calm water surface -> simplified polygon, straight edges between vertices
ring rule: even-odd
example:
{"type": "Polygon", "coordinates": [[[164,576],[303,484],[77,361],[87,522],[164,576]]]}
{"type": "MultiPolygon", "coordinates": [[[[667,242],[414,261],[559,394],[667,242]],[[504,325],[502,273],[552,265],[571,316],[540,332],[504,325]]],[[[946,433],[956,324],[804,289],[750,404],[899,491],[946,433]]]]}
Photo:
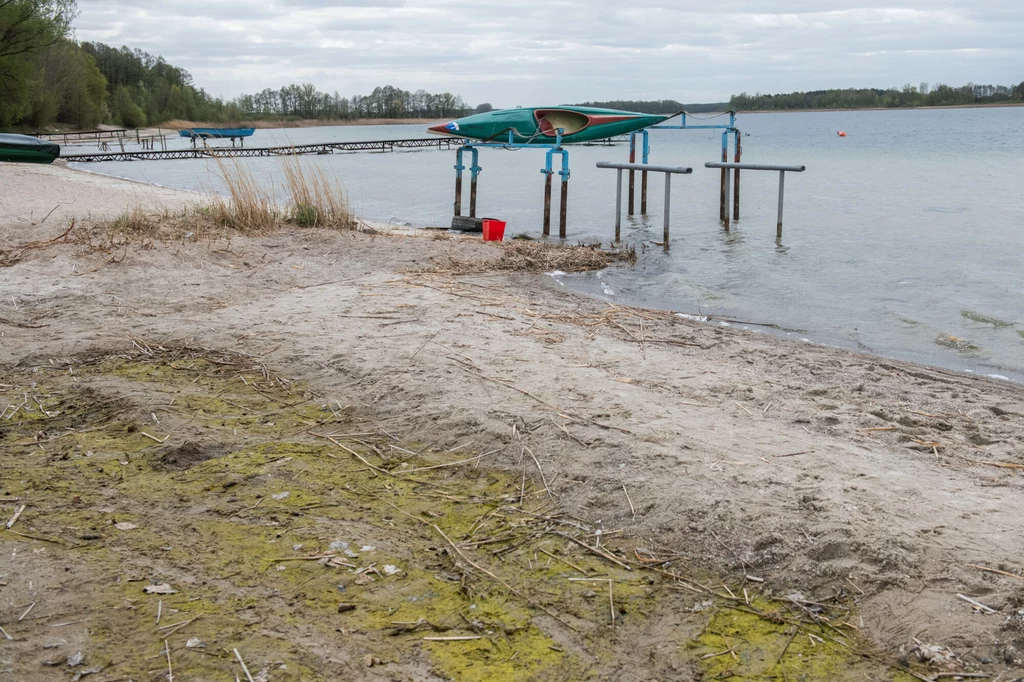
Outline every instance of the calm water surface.
{"type": "MultiPolygon", "coordinates": [[[[693,166],[694,174],[672,179],[672,249],[668,256],[650,242],[661,239],[662,176],[652,174],[648,215],[625,222],[623,237],[645,251],[637,266],[556,278],[567,287],[620,302],[776,325],[793,331],[764,330],[872,353],[1024,382],[1024,108],[759,114],[739,116],[745,162],[807,165],[804,174],[786,174],[785,233],[780,243],[775,240],[777,173],[744,173],[741,218],[726,235],[718,222],[718,173],[702,166],[720,156],[720,134],[712,131],[652,131],[652,163],[693,166]],[[960,351],[937,343],[940,336],[958,337],[975,348],[960,351]]],[[[452,212],[455,151],[425,150],[383,154],[359,153],[302,158],[302,164],[325,166],[345,183],[355,212],[367,219],[401,221],[417,226],[448,225],[452,212]]],[[[542,217],[543,151],[482,150],[479,213],[507,220],[509,232],[539,236],[542,217]]],[[[623,145],[572,148],[568,212],[570,241],[613,235],[615,172],[594,168],[598,160],[627,160],[628,148],[623,145]]],[[[183,189],[224,192],[217,163],[203,160],[86,164],[83,169],[183,189]]],[[[424,126],[365,126],[257,131],[247,144],[257,146],[347,140],[425,137],[424,126]]],[[[279,159],[245,159],[244,164],[271,186],[281,176],[279,159]]],[[[189,141],[175,138],[170,144],[184,147],[189,141]]]]}

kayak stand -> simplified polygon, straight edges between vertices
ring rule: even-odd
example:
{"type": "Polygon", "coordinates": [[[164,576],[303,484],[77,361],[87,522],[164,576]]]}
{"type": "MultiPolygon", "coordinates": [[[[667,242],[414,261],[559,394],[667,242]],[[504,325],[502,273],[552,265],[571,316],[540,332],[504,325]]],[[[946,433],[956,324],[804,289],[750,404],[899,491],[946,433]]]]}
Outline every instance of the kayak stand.
{"type": "MultiPolygon", "coordinates": [[[[646,177],[648,172],[662,172],[665,176],[663,237],[663,246],[665,250],[669,251],[669,231],[671,188],[671,175],[676,174],[690,175],[693,171],[692,167],[667,166],[646,164],[626,163],[598,162],[597,168],[617,169],[616,213],[615,234],[615,242],[621,242],[621,225],[623,170],[630,171],[631,176],[638,170],[642,172],[644,190],[646,190],[646,177]]],[[[644,191],[644,205],[646,202],[646,191],[644,191]]]]}
{"type": "Polygon", "coordinates": [[[479,164],[479,148],[491,148],[515,150],[522,149],[546,149],[546,165],[540,172],[546,176],[545,184],[544,205],[543,234],[549,237],[551,229],[552,180],[554,173],[554,155],[561,155],[561,165],[558,173],[561,179],[559,230],[559,237],[565,240],[567,232],[567,213],[568,181],[570,176],[569,159],[569,152],[562,147],[563,128],[557,128],[555,132],[555,140],[550,144],[520,143],[514,142],[515,136],[519,134],[515,129],[508,129],[508,142],[467,142],[458,148],[455,168],[456,174],[453,228],[468,222],[462,218],[463,173],[468,169],[464,162],[464,153],[471,153],[470,184],[469,219],[476,219],[478,178],[482,170],[479,164]]]}
{"type": "MultiPolygon", "coordinates": [[[[734,135],[734,162],[739,165],[741,158],[741,131],[735,126],[736,111],[728,111],[729,120],[728,124],[710,125],[688,125],[686,111],[680,114],[680,125],[656,125],[630,134],[630,155],[629,160],[631,164],[636,162],[637,136],[642,136],[641,164],[648,164],[650,155],[649,130],[682,130],[715,129],[722,130],[722,163],[728,162],[729,150],[729,136],[734,135]]],[[[720,218],[725,224],[725,229],[728,230],[729,211],[728,206],[729,185],[728,170],[723,167],[721,173],[720,218]]],[[[735,219],[739,219],[740,191],[740,168],[734,166],[735,179],[732,191],[733,207],[732,215],[735,219]]],[[[628,215],[634,215],[634,195],[635,171],[630,169],[629,178],[628,215]]],[[[646,214],[647,204],[647,171],[641,171],[641,214],[646,214]]]]}
{"type": "MultiPolygon", "coordinates": [[[[704,167],[711,168],[721,168],[725,179],[725,194],[729,192],[728,169],[735,169],[738,184],[739,170],[746,170],[779,171],[779,183],[777,229],[777,238],[781,239],[782,233],[785,172],[805,172],[806,166],[793,166],[766,164],[755,164],[707,162],[704,167]]],[[[728,212],[728,206],[725,206],[724,224],[725,230],[729,231],[730,218],[728,212]]],[[[735,210],[737,219],[739,210],[738,193],[737,187],[735,210]]]]}

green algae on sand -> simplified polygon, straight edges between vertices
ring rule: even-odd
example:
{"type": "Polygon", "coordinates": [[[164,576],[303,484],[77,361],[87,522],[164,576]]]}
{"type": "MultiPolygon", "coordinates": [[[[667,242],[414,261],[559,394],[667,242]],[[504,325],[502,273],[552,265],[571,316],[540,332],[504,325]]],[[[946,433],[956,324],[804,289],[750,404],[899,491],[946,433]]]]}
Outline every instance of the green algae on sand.
{"type": "MultiPolygon", "coordinates": [[[[172,348],[140,344],[132,351],[2,371],[9,406],[0,430],[3,494],[30,502],[15,531],[0,536],[0,542],[35,543],[49,564],[35,579],[59,585],[59,609],[84,614],[80,634],[92,666],[116,668],[117,675],[144,679],[161,662],[165,644],[181,679],[229,679],[240,671],[233,651],[239,648],[250,668],[278,680],[372,679],[372,667],[415,679],[488,680],[603,680],[625,665],[660,679],[689,672],[744,679],[795,679],[865,670],[856,631],[839,623],[849,618],[848,603],[809,618],[799,604],[776,604],[749,585],[724,586],[722,579],[689,570],[687,582],[673,577],[685,564],[652,558],[657,550],[638,552],[635,542],[598,537],[595,526],[560,512],[546,487],[532,485],[521,463],[507,471],[483,466],[474,458],[393,440],[365,417],[327,404],[310,387],[278,377],[260,362],[243,354],[184,346],[172,348]],[[144,586],[167,582],[175,594],[146,595],[144,586]],[[836,644],[838,626],[847,646],[836,644]]],[[[45,621],[32,621],[24,641],[47,634],[45,621]]],[[[18,679],[44,680],[44,668],[17,670],[18,679]]]]}

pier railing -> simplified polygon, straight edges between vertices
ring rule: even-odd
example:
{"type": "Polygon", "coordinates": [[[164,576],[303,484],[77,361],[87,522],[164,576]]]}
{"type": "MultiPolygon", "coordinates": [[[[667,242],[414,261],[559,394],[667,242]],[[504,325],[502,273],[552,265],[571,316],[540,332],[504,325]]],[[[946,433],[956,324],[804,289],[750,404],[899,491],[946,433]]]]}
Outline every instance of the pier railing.
{"type": "Polygon", "coordinates": [[[616,213],[615,234],[615,242],[621,241],[622,190],[623,182],[623,170],[628,170],[632,173],[636,171],[642,171],[646,177],[646,172],[662,172],[665,178],[663,233],[663,246],[665,250],[669,250],[669,237],[671,190],[671,175],[676,174],[690,175],[693,169],[689,167],[671,166],[648,164],[607,162],[597,162],[597,168],[617,169],[616,213]]]}
{"type": "MultiPolygon", "coordinates": [[[[763,164],[716,162],[707,162],[704,167],[711,168],[743,170],[774,171],[779,172],[778,214],[777,221],[777,237],[781,239],[782,233],[785,172],[802,172],[806,171],[806,166],[763,164]]],[[[723,218],[725,231],[730,230],[730,215],[728,205],[725,205],[723,218]]],[[[729,174],[725,172],[725,196],[729,194],[729,174]]],[[[739,206],[737,197],[736,206],[737,214],[739,206]]]]}

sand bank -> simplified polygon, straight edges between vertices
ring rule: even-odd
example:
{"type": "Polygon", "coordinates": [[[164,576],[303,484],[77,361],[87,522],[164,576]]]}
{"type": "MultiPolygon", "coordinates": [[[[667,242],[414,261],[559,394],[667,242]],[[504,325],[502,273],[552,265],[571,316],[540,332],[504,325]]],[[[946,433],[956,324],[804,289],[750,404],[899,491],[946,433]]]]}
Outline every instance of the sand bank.
{"type": "MultiPolygon", "coordinates": [[[[489,272],[459,275],[450,260],[493,259],[499,246],[442,239],[288,230],[265,238],[129,247],[115,259],[78,243],[37,249],[1,272],[0,362],[7,366],[8,403],[23,404],[17,371],[73,365],[85,353],[145,354],[147,348],[178,343],[250,356],[275,373],[303,382],[331,414],[357,415],[343,433],[371,431],[420,447],[490,455],[472,467],[532,480],[546,514],[557,508],[575,523],[637,540],[675,574],[703,575],[706,587],[678,588],[677,602],[652,601],[583,636],[540,613],[535,623],[586,669],[627,680],[699,677],[704,649],[686,648],[709,625],[693,626],[691,610],[726,580],[743,600],[742,590],[818,603],[838,601],[853,614],[830,625],[880,646],[882,675],[916,642],[950,648],[968,668],[1010,676],[1024,652],[1024,547],[1024,391],[1021,386],[688,320],[665,312],[625,308],[567,293],[544,274],[489,272]],[[996,613],[985,615],[958,595],[970,597],[996,613]]],[[[123,553],[127,574],[171,580],[204,595],[227,591],[265,600],[248,631],[288,641],[290,661],[325,679],[474,679],[445,666],[439,653],[381,655],[390,642],[365,622],[318,614],[299,590],[233,582],[229,565],[214,575],[159,548],[185,539],[143,543],[123,553]],[[293,601],[288,619],[273,610],[277,598],[293,601]],[[360,666],[363,655],[382,657],[383,666],[360,666]]],[[[94,590],[89,604],[78,603],[58,567],[82,559],[81,550],[0,534],[0,580],[12,604],[32,603],[29,580],[46,595],[43,620],[18,628],[22,679],[46,679],[39,662],[47,622],[120,606],[121,596],[94,590]],[[19,561],[33,552],[34,575],[19,561]]],[[[5,194],[2,239],[17,244],[26,222],[52,236],[65,228],[51,216],[43,225],[40,215],[74,191],[72,208],[117,213],[146,191],[132,185],[55,168],[18,172],[0,171],[33,191],[5,194]]],[[[181,474],[181,508],[137,502],[124,482],[95,508],[130,511],[134,524],[173,533],[224,519],[223,476],[190,493],[181,474]]],[[[155,452],[211,437],[199,412],[175,422],[162,411],[176,393],[143,397],[124,377],[84,378],[98,392],[116,394],[151,427],[155,452]]],[[[86,530],[44,523],[60,501],[39,486],[6,488],[5,512],[29,504],[22,531],[80,537],[86,530]]],[[[238,493],[237,508],[263,506],[242,516],[255,534],[313,517],[312,508],[296,508],[292,518],[280,503],[238,493]]],[[[293,496],[303,489],[304,465],[297,455],[236,475],[238,485],[281,480],[293,496]]],[[[86,623],[61,630],[73,646],[100,648],[86,623]]],[[[371,535],[402,517],[375,512],[358,522],[371,535]]],[[[286,537],[279,549],[284,555],[325,549],[330,537],[319,547],[286,537]]],[[[493,570],[535,569],[534,558],[513,554],[493,570]]],[[[188,197],[152,189],[148,196],[172,206],[188,197]]],[[[289,436],[332,427],[288,421],[289,436]]],[[[830,675],[843,680],[880,672],[850,669],[830,675]]],[[[19,613],[2,606],[4,626],[14,628],[19,613]]],[[[619,555],[639,570],[646,554],[619,555]]],[[[267,412],[259,424],[275,424],[284,418],[267,412]]],[[[456,479],[440,495],[459,495],[456,479]]],[[[350,518],[330,522],[348,531],[350,518]]]]}

